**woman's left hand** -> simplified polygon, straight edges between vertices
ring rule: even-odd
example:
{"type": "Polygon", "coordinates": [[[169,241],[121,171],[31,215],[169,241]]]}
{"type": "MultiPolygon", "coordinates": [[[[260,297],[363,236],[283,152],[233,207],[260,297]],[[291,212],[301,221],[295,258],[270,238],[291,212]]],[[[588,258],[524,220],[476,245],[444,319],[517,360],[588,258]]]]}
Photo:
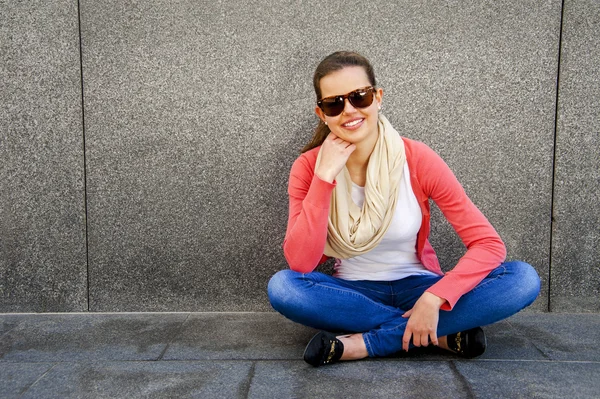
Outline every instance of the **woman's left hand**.
{"type": "Polygon", "coordinates": [[[439,316],[439,309],[446,300],[428,292],[424,292],[415,304],[413,308],[403,314],[403,317],[409,318],[405,330],[403,338],[403,350],[408,351],[410,342],[412,337],[414,347],[427,346],[430,342],[437,346],[438,345],[437,328],[439,316]]]}

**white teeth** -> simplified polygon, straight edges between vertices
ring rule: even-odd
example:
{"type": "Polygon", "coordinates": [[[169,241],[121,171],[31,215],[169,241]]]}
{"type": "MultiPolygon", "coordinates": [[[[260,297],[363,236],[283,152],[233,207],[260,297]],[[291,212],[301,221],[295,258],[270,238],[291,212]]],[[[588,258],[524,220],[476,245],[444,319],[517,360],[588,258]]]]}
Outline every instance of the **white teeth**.
{"type": "Polygon", "coordinates": [[[355,126],[356,125],[361,122],[362,122],[363,119],[358,119],[356,120],[355,120],[351,122],[344,124],[344,126],[349,127],[355,126]]]}

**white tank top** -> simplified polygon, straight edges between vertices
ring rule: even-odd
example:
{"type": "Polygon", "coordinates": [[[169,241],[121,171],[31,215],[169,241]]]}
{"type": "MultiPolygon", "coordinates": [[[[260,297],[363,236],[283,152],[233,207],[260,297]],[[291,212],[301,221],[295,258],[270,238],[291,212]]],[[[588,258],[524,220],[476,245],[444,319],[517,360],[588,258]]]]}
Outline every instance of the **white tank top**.
{"type": "MultiPolygon", "coordinates": [[[[400,279],[417,274],[435,274],[424,267],[419,261],[416,254],[416,246],[417,234],[421,226],[422,218],[421,210],[411,185],[408,165],[406,162],[398,191],[398,199],[394,216],[387,231],[378,245],[370,251],[362,255],[347,259],[336,259],[334,268],[336,277],[349,280],[391,281],[400,279]]],[[[364,205],[364,188],[353,183],[352,192],[352,199],[360,208],[364,205]]]]}

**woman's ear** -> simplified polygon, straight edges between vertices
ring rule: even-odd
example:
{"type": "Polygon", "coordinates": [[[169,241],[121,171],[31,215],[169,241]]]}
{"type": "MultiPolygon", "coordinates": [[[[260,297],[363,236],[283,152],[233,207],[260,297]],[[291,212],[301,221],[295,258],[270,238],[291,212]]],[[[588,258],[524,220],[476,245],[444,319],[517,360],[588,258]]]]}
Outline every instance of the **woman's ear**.
{"type": "Polygon", "coordinates": [[[381,109],[382,106],[383,90],[382,88],[378,88],[376,91],[375,95],[377,103],[378,103],[378,109],[381,109]]]}
{"type": "Polygon", "coordinates": [[[318,117],[326,124],[327,124],[326,120],[325,119],[325,115],[319,106],[315,106],[315,112],[318,117]]]}

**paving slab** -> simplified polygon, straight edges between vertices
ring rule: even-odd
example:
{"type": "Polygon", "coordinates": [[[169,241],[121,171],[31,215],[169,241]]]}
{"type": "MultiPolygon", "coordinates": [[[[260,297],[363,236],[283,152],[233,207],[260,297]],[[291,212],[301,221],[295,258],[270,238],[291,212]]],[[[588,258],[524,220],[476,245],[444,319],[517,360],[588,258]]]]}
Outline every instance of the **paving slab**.
{"type": "Polygon", "coordinates": [[[316,330],[294,323],[275,313],[198,313],[190,315],[179,336],[175,338],[163,356],[163,360],[239,359],[300,359],[306,344],[316,330]]]}
{"type": "Polygon", "coordinates": [[[24,316],[20,323],[0,338],[0,361],[38,362],[55,361],[111,360],[157,360],[170,340],[177,334],[188,315],[184,314],[56,314],[24,316]]]}
{"type": "Polygon", "coordinates": [[[255,373],[249,392],[249,398],[419,398],[441,398],[464,397],[468,396],[468,387],[464,384],[462,376],[454,371],[451,362],[411,361],[399,361],[378,359],[332,365],[327,367],[315,368],[301,361],[287,361],[257,362],[255,373]]]}
{"type": "Polygon", "coordinates": [[[0,366],[0,398],[6,399],[15,398],[19,398],[26,390],[55,365],[55,363],[2,363],[0,366]]]}
{"type": "Polygon", "coordinates": [[[0,314],[0,336],[4,335],[7,332],[11,330],[17,326],[20,321],[24,319],[23,317],[19,315],[5,314],[0,314]]]}
{"type": "MultiPolygon", "coordinates": [[[[524,337],[543,353],[547,359],[556,360],[581,361],[600,361],[600,317],[596,314],[569,314],[548,313],[544,314],[526,314],[513,316],[508,321],[520,335],[524,337]]],[[[504,352],[510,352],[515,342],[510,336],[504,352]]]]}
{"type": "Polygon", "coordinates": [[[387,358],[347,362],[320,368],[313,368],[302,361],[302,351],[314,330],[292,323],[274,312],[258,313],[29,314],[23,315],[0,314],[0,324],[6,330],[0,338],[0,398],[6,398],[81,398],[151,398],[155,397],[318,398],[358,397],[363,398],[565,398],[597,398],[600,391],[600,354],[595,346],[600,340],[600,314],[553,314],[523,313],[485,328],[488,338],[488,351],[478,359],[466,360],[434,348],[420,349],[387,358]]]}
{"type": "Polygon", "coordinates": [[[473,362],[457,361],[456,367],[467,381],[475,397],[495,399],[500,398],[600,398],[600,362],[560,362],[540,361],[534,362],[514,361],[510,362],[488,361],[477,361],[473,362]]]}
{"type": "Polygon", "coordinates": [[[512,324],[510,319],[487,326],[483,327],[487,338],[487,347],[485,352],[480,359],[495,359],[514,360],[521,359],[544,360],[548,357],[521,331],[512,324]]]}
{"type": "MultiPolygon", "coordinates": [[[[306,344],[316,331],[292,322],[275,313],[197,313],[190,315],[181,332],[171,343],[163,356],[164,360],[250,359],[270,359],[289,360],[300,359],[306,344]]],[[[491,359],[534,359],[543,360],[548,358],[524,333],[508,321],[503,321],[485,327],[488,343],[488,348],[482,358],[491,359]]],[[[456,357],[435,348],[419,349],[415,348],[408,353],[399,352],[392,357],[399,358],[417,358],[421,360],[445,360],[456,357]]],[[[517,318],[526,322],[536,315],[517,318]]]]}
{"type": "MultiPolygon", "coordinates": [[[[517,360],[521,359],[538,360],[547,360],[548,356],[537,347],[524,333],[520,331],[511,324],[508,319],[484,327],[487,340],[487,347],[485,353],[477,359],[495,360],[517,360]]],[[[436,360],[447,361],[461,358],[444,350],[434,347],[428,347],[426,348],[413,348],[408,353],[404,352],[400,352],[390,357],[399,359],[428,360],[436,360]]]]}
{"type": "Polygon", "coordinates": [[[249,377],[252,371],[252,364],[247,362],[106,362],[104,363],[67,363],[59,364],[25,392],[22,398],[179,398],[228,398],[245,397],[248,387],[249,377]]]}

